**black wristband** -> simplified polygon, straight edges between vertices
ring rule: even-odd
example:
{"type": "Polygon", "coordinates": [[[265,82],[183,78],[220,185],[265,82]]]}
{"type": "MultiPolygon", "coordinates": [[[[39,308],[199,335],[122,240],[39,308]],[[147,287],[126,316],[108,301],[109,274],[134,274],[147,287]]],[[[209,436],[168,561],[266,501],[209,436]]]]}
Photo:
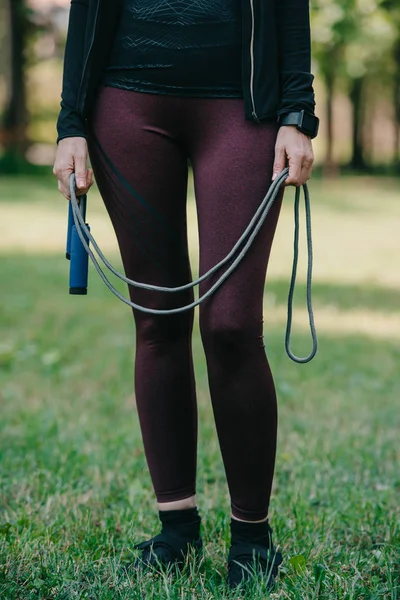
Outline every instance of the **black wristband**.
{"type": "Polygon", "coordinates": [[[319,119],[313,114],[303,110],[301,111],[291,112],[280,116],[278,119],[278,125],[288,125],[295,126],[298,130],[312,138],[315,138],[318,132],[319,126],[319,119]]]}

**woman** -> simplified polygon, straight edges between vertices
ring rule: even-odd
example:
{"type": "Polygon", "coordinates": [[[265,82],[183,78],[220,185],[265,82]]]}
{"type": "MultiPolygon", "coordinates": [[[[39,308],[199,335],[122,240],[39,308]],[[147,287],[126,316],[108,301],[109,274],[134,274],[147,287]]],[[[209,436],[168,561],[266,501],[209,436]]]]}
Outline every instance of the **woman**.
{"type": "MultiPolygon", "coordinates": [[[[284,184],[299,186],[309,179],[313,161],[312,139],[318,128],[310,68],[310,32],[308,0],[77,0],[72,0],[65,55],[62,97],[54,171],[60,192],[69,200],[69,174],[75,171],[78,195],[86,193],[93,184],[92,169],[87,167],[88,152],[94,173],[117,236],[126,275],[134,280],[173,288],[191,281],[186,225],[186,201],[188,162],[193,168],[200,246],[200,276],[225,257],[243,232],[266,193],[273,178],[288,164],[290,173],[284,184]]],[[[266,270],[283,194],[283,185],[279,196],[244,260],[217,292],[200,305],[199,323],[207,364],[211,400],[231,499],[231,545],[228,556],[228,583],[232,588],[249,579],[252,565],[257,567],[272,588],[282,556],[273,546],[268,512],[275,462],[277,427],[277,407],[274,385],[263,345],[262,307],[266,270]]],[[[194,310],[169,315],[154,315],[133,309],[136,328],[135,395],[146,457],[155,492],[162,529],[158,535],[136,546],[142,552],[134,566],[182,564],[190,548],[201,551],[200,520],[196,503],[197,405],[191,345],[194,310]]],[[[150,308],[167,309],[193,302],[193,289],[169,295],[130,287],[131,301],[150,308]]],[[[201,295],[217,280],[215,275],[200,284],[201,295]]]]}

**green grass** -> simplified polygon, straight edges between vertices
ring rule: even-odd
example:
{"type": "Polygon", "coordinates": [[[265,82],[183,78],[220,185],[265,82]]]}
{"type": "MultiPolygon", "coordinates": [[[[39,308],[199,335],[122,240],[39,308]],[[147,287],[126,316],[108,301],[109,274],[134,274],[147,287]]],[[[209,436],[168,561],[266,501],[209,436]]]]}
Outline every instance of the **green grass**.
{"type": "MultiPolygon", "coordinates": [[[[204,557],[198,568],[189,562],[182,575],[131,577],[123,567],[133,556],[132,544],[154,535],[158,526],[156,507],[143,451],[133,393],[134,326],[129,309],[114,299],[91,268],[88,297],[74,297],[67,294],[68,264],[59,252],[40,253],[36,247],[28,254],[2,251],[0,270],[1,293],[0,318],[0,600],[48,599],[67,600],[78,598],[94,600],[163,599],[183,600],[235,598],[224,585],[229,537],[229,498],[212,416],[204,356],[196,320],[193,341],[199,409],[198,503],[203,519],[204,557]]],[[[394,282],[399,255],[388,254],[375,278],[368,269],[376,253],[372,243],[369,250],[355,255],[355,266],[333,264],[328,277],[316,276],[314,298],[320,346],[318,356],[307,366],[294,365],[283,352],[284,319],[279,316],[284,311],[288,280],[279,266],[266,286],[266,345],[276,381],[279,404],[278,447],[270,514],[275,540],[285,556],[274,593],[269,597],[292,600],[400,600],[400,414],[397,406],[400,398],[400,331],[396,329],[400,293],[394,282]],[[395,324],[389,333],[374,322],[378,316],[395,324]],[[328,305],[335,313],[334,328],[326,315],[328,305]],[[357,324],[362,315],[369,317],[362,333],[357,324]],[[352,270],[363,275],[352,282],[352,270]]],[[[314,226],[321,239],[330,234],[333,209],[343,221],[361,225],[375,219],[376,247],[386,247],[385,218],[388,226],[398,213],[393,179],[385,184],[394,194],[388,199],[386,215],[371,215],[358,207],[361,195],[352,207],[333,206],[335,193],[340,204],[355,184],[351,179],[324,194],[321,182],[315,184],[314,226]]],[[[13,181],[8,199],[23,209],[29,190],[19,181],[13,181]]],[[[299,320],[294,334],[294,350],[308,349],[308,332],[299,320]]],[[[44,193],[55,194],[47,184],[32,183],[29,194],[40,208],[44,193]]],[[[263,600],[270,596],[259,583],[245,597],[263,600]]],[[[290,218],[280,234],[292,236],[290,218]]],[[[65,216],[65,204],[58,198],[56,211],[65,216]]],[[[362,197],[374,196],[370,185],[362,197]]],[[[300,280],[299,299],[305,289],[300,280]]]]}

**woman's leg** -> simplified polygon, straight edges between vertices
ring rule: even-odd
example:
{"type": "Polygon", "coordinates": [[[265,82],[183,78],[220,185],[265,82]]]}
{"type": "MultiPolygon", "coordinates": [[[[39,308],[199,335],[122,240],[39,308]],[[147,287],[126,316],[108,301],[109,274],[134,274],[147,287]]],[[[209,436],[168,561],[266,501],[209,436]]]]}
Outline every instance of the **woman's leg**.
{"type": "MultiPolygon", "coordinates": [[[[91,132],[88,140],[90,156],[97,183],[116,232],[126,275],[136,281],[170,287],[182,285],[192,280],[188,254],[186,224],[187,161],[178,141],[179,100],[106,87],[101,89],[91,121],[91,132]]],[[[174,509],[193,506],[196,482],[197,412],[191,341],[193,321],[193,310],[171,315],[154,315],[133,309],[136,328],[135,394],[146,456],[158,503],[174,509]]],[[[131,300],[145,307],[163,309],[182,306],[193,301],[193,290],[174,293],[152,291],[130,287],[129,291],[131,300]]]]}
{"type": "MultiPolygon", "coordinates": [[[[215,420],[231,498],[232,516],[240,520],[257,521],[267,519],[275,462],[277,435],[277,404],[274,384],[263,342],[263,295],[267,266],[283,194],[283,189],[244,259],[217,291],[200,306],[200,327],[207,362],[210,390],[215,420]]],[[[247,226],[268,190],[271,182],[277,126],[273,120],[259,124],[245,121],[242,99],[208,100],[191,101],[191,106],[187,105],[187,123],[190,153],[193,166],[199,228],[200,252],[200,274],[204,273],[228,254],[247,226]]],[[[226,269],[226,265],[223,271],[219,271],[199,286],[202,295],[226,269]]]]}

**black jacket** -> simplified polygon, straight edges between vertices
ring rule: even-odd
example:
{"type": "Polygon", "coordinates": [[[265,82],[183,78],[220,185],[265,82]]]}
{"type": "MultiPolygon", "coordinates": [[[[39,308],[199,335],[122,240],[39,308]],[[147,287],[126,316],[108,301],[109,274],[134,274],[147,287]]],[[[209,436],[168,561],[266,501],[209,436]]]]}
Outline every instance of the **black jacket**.
{"type": "MultiPolygon", "coordinates": [[[[309,0],[242,0],[242,78],[245,114],[246,119],[258,122],[292,111],[306,110],[314,114],[315,105],[313,85],[314,77],[311,73],[311,53],[309,0]]],[[[57,123],[58,140],[73,136],[86,136],[86,120],[90,114],[97,88],[111,48],[118,21],[123,0],[71,0],[69,22],[65,52],[61,109],[57,123]]]]}

